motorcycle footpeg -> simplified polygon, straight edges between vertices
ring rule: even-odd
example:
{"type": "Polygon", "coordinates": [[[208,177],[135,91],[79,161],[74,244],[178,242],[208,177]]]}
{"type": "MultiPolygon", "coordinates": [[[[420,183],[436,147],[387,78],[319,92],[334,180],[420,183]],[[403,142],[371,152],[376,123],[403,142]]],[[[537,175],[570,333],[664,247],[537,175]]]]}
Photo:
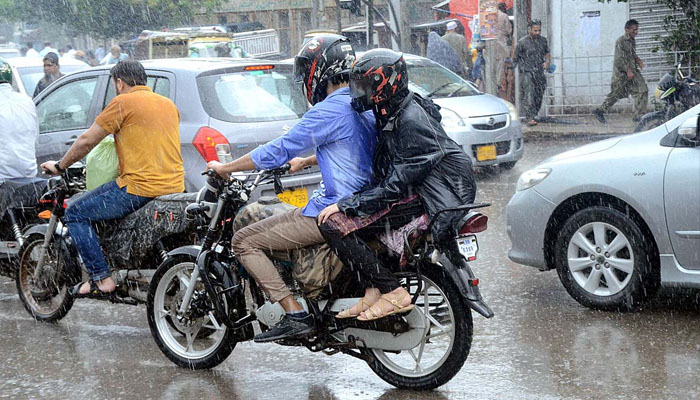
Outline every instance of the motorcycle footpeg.
{"type": "Polygon", "coordinates": [[[112,298],[106,299],[112,303],[117,304],[136,305],[140,304],[137,301],[130,297],[125,297],[113,296],[112,298]]]}

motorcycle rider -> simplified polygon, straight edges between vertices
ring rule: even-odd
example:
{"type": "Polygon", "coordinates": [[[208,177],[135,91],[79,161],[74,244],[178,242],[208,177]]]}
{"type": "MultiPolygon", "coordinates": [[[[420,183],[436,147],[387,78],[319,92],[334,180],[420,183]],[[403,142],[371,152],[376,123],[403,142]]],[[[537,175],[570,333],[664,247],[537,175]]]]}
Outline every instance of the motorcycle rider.
{"type": "MultiPolygon", "coordinates": [[[[355,270],[367,289],[362,301],[340,314],[339,318],[357,317],[364,321],[375,320],[394,313],[404,313],[412,308],[410,295],[399,283],[397,279],[364,241],[364,234],[401,226],[422,213],[421,208],[417,213],[415,203],[402,204],[401,200],[415,194],[430,219],[440,210],[474,202],[476,189],[470,157],[441,128],[439,108],[431,101],[409,91],[407,69],[402,54],[386,49],[375,49],[367,52],[356,60],[350,74],[350,89],[353,107],[359,112],[372,109],[380,132],[373,165],[375,185],[343,198],[320,213],[321,232],[344,264],[355,270]]],[[[454,238],[458,222],[466,212],[444,212],[436,218],[431,231],[436,245],[442,249],[455,248],[454,238]]]]}
{"type": "Polygon", "coordinates": [[[289,161],[293,172],[311,164],[318,163],[323,179],[323,186],[313,194],[305,207],[267,218],[237,231],[233,239],[233,248],[240,261],[260,285],[272,302],[279,302],[286,312],[282,320],[269,330],[255,337],[255,342],[267,342],[313,333],[315,324],[313,319],[294,298],[265,251],[287,251],[325,242],[316,222],[316,217],[323,208],[360,189],[371,182],[371,164],[376,141],[375,121],[371,113],[358,114],[352,109],[347,73],[356,56],[348,38],[331,33],[316,36],[304,45],[295,59],[294,73],[296,81],[303,84],[302,91],[313,107],[285,134],[257,148],[247,155],[226,164],[212,161],[207,166],[223,176],[231,172],[278,167],[289,161]],[[303,159],[294,157],[313,149],[316,155],[303,159]]]}
{"type": "Polygon", "coordinates": [[[178,109],[170,99],[154,93],[146,84],[147,76],[143,67],[138,61],[124,60],[118,62],[109,72],[117,95],[98,116],[90,128],[80,135],[60,161],[47,161],[41,165],[43,170],[54,175],[64,172],[66,168],[87,155],[91,149],[109,134],[114,135],[119,164],[119,174],[118,178],[91,191],[71,203],[65,214],[65,221],[90,277],[90,281],[77,284],[70,293],[75,297],[108,298],[112,296],[115,286],[95,231],[92,226],[93,222],[121,218],[137,210],[155,197],[184,191],[184,171],[180,148],[178,109]]]}
{"type": "Polygon", "coordinates": [[[37,177],[37,164],[35,154],[35,145],[39,132],[36,108],[32,100],[27,96],[14,91],[12,85],[12,72],[10,64],[0,58],[0,139],[4,148],[0,155],[0,218],[4,215],[6,208],[11,205],[24,202],[29,203],[36,202],[44,188],[46,181],[37,177]]]}

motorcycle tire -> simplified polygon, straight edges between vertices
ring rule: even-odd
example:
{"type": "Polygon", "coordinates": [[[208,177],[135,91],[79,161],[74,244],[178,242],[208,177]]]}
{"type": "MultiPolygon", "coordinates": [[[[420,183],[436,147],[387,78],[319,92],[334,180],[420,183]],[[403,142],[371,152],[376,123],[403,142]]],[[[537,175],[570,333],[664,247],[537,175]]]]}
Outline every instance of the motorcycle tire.
{"type": "Polygon", "coordinates": [[[35,286],[33,282],[38,252],[44,241],[44,236],[40,234],[31,234],[25,241],[19,251],[19,263],[15,279],[18,295],[25,308],[36,321],[54,322],[63,318],[73,306],[73,299],[69,292],[72,281],[69,277],[65,262],[70,259],[70,253],[66,246],[54,240],[49,244],[46,263],[56,263],[46,273],[50,275],[57,267],[59,263],[63,263],[60,276],[51,276],[44,278],[49,280],[40,287],[35,286]],[[48,288],[47,283],[51,284],[48,288]]]}
{"type": "MultiPolygon", "coordinates": [[[[450,381],[459,371],[468,357],[471,347],[473,332],[473,322],[470,308],[456,286],[452,279],[439,268],[433,268],[423,271],[424,283],[426,277],[449,304],[446,314],[443,308],[441,315],[432,314],[434,318],[442,322],[444,317],[451,315],[453,336],[451,346],[446,354],[442,356],[439,366],[422,374],[418,372],[412,373],[393,363],[387,355],[380,350],[361,348],[362,353],[368,357],[368,365],[378,376],[388,383],[401,389],[422,390],[432,390],[450,381]]],[[[428,343],[430,338],[423,338],[424,342],[428,343]]],[[[433,303],[433,297],[431,293],[431,303],[433,303]]]]}
{"type": "MultiPolygon", "coordinates": [[[[160,265],[151,280],[147,299],[147,318],[152,335],[157,345],[166,357],[180,367],[196,370],[213,368],[221,363],[231,354],[237,343],[235,332],[221,322],[218,330],[201,325],[194,335],[190,331],[190,338],[187,337],[187,324],[191,321],[187,321],[182,325],[178,326],[177,319],[170,310],[165,309],[165,303],[174,304],[168,298],[177,298],[186,289],[179,285],[176,289],[172,284],[180,272],[193,270],[196,263],[196,257],[187,255],[171,257],[160,265]],[[197,341],[206,343],[213,342],[211,346],[203,350],[195,350],[194,345],[197,341]],[[182,338],[177,337],[172,331],[184,337],[185,345],[181,344],[182,338]],[[200,334],[201,330],[206,333],[200,334]]],[[[200,317],[192,324],[197,324],[206,317],[200,317]]],[[[175,300],[175,307],[180,306],[175,300]]]]}
{"type": "Polygon", "coordinates": [[[666,121],[665,111],[658,111],[649,113],[641,117],[634,131],[635,133],[640,132],[646,131],[657,127],[663,125],[666,121]]]}

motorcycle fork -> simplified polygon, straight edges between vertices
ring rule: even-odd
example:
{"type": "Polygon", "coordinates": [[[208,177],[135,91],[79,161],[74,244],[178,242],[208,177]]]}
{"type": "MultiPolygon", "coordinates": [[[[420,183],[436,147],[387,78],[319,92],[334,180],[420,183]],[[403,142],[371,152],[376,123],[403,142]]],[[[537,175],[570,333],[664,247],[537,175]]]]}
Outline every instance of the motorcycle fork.
{"type": "Polygon", "coordinates": [[[39,250],[39,258],[37,262],[33,277],[34,281],[39,281],[40,276],[43,269],[47,252],[52,240],[55,233],[56,227],[58,223],[58,217],[56,213],[52,213],[48,225],[44,238],[44,240],[39,250]]]}

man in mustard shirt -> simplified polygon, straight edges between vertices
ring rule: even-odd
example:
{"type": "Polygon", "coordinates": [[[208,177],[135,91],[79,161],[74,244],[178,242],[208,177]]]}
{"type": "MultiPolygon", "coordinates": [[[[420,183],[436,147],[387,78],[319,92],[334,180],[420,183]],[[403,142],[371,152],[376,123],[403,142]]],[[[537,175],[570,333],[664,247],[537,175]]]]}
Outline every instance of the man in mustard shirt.
{"type": "Polygon", "coordinates": [[[137,61],[125,60],[118,63],[112,68],[110,73],[117,95],[100,114],[90,128],[77,139],[60,161],[46,161],[41,166],[45,172],[55,175],[62,173],[68,166],[84,158],[90,150],[109,134],[114,135],[119,164],[119,175],[117,180],[100,186],[70,204],[65,214],[65,222],[90,276],[90,281],[82,283],[73,288],[73,297],[109,298],[115,289],[115,283],[112,279],[95,231],[92,226],[92,222],[121,218],[137,210],[157,196],[184,191],[184,169],[180,149],[179,126],[179,113],[172,100],[154,93],[146,86],[147,77],[143,66],[137,61]]]}

